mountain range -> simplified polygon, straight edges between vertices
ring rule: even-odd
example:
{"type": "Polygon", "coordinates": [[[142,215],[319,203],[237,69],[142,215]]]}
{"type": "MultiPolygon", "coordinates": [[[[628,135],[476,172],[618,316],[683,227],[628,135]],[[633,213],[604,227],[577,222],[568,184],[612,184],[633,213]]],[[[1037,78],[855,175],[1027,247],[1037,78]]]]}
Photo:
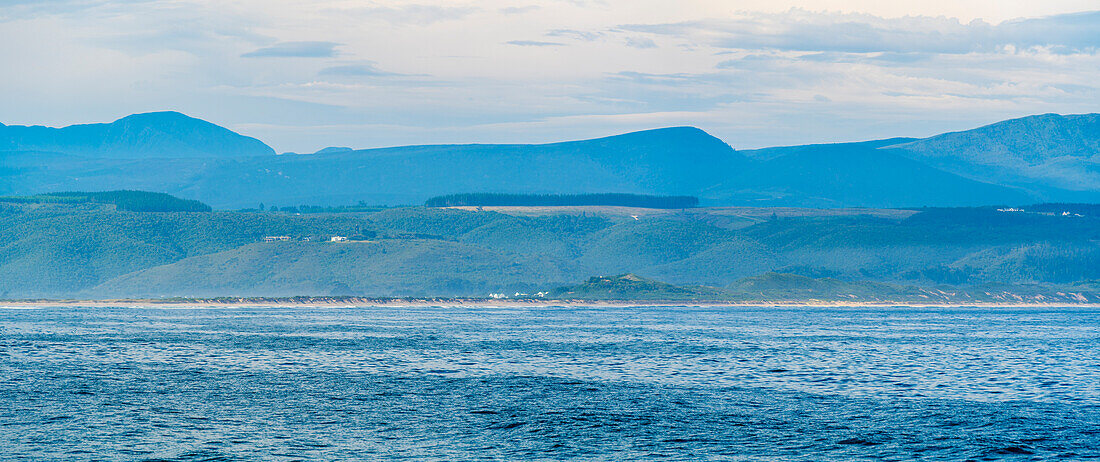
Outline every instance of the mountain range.
{"type": "Polygon", "coordinates": [[[277,154],[260,141],[204,121],[173,112],[131,115],[108,124],[77,125],[61,128],[0,125],[0,195],[25,195],[49,192],[133,189],[162,192],[202,201],[218,208],[242,208],[266,205],[417,204],[432,196],[474,192],[565,194],[606,192],[664,195],[692,195],[711,206],[888,207],[1007,205],[1046,202],[1100,202],[1100,115],[1037,115],[923,139],[899,138],[861,142],[739,150],[695,127],[672,127],[589,140],[544,144],[410,146],[374,149],[327,148],[312,154],[277,154]]]}

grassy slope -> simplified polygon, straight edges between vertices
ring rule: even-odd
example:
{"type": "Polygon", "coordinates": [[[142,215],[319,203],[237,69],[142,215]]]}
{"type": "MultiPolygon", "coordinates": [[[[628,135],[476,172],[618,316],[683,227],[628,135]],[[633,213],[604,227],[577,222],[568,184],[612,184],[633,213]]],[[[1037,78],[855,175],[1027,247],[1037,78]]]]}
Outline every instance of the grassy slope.
{"type": "Polygon", "coordinates": [[[112,206],[88,204],[66,206],[50,205],[20,205],[0,204],[0,295],[28,297],[71,294],[120,275],[174,262],[184,258],[233,249],[259,240],[266,235],[306,235],[325,232],[347,235],[354,233],[361,224],[358,220],[342,217],[295,217],[275,214],[215,213],[141,213],[115,211],[112,206]]]}
{"type": "MultiPolygon", "coordinates": [[[[416,239],[341,243],[319,242],[295,242],[257,243],[220,253],[189,258],[178,262],[115,278],[99,286],[93,293],[103,296],[213,296],[228,295],[251,296],[290,296],[302,294],[396,296],[446,296],[487,293],[500,288],[499,281],[518,281],[521,275],[552,281],[562,277],[551,268],[529,261],[519,264],[507,255],[454,242],[416,239]]],[[[509,286],[514,290],[530,291],[535,287],[515,282],[509,286]]]]}

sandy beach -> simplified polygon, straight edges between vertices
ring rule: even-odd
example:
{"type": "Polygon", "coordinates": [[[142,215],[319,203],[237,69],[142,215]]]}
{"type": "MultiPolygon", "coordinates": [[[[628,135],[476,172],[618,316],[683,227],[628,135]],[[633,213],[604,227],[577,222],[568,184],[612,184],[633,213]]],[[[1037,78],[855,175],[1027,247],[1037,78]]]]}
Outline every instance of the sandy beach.
{"type": "Polygon", "coordinates": [[[503,308],[582,307],[732,307],[818,308],[829,307],[890,307],[895,306],[936,308],[969,307],[996,308],[1051,308],[1055,307],[1100,308],[1100,303],[1021,303],[959,302],[955,303],[898,301],[864,302],[810,300],[798,301],[707,301],[651,300],[505,299],[442,298],[432,299],[408,299],[303,297],[290,299],[274,298],[164,299],[114,299],[92,300],[67,299],[51,300],[18,300],[0,301],[0,308],[69,307],[105,307],[138,308],[158,307],[263,308],[356,307],[470,307],[503,308]]]}

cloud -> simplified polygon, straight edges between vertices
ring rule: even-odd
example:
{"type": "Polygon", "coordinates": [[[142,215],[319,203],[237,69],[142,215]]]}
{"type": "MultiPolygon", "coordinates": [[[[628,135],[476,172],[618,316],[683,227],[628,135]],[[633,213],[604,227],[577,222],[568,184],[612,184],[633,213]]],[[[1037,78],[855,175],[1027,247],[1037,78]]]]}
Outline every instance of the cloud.
{"type": "Polygon", "coordinates": [[[373,7],[357,9],[357,13],[369,19],[376,19],[395,24],[404,24],[427,25],[443,21],[463,19],[480,9],[472,7],[458,7],[417,4],[411,4],[398,7],[373,7]]]}
{"type": "MultiPolygon", "coordinates": [[[[921,8],[947,17],[895,17],[803,11],[730,13],[731,6],[779,11],[781,2],[697,0],[678,2],[551,0],[238,0],[0,0],[0,43],[19,44],[0,48],[1,61],[22,64],[0,75],[0,121],[59,125],[113,119],[129,113],[172,108],[232,125],[246,123],[309,127],[361,124],[368,128],[327,131],[270,129],[257,134],[283,151],[314,151],[318,144],[363,146],[432,142],[530,140],[545,136],[561,139],[647,128],[657,124],[697,124],[740,146],[866,139],[882,136],[930,134],[1029,113],[1095,111],[1100,105],[1100,85],[1094,75],[1100,65],[1099,12],[1039,17],[996,23],[951,20],[952,9],[921,8]],[[667,114],[661,118],[572,118],[578,114],[667,114]]],[[[1047,0],[1063,6],[1035,6],[1022,15],[1048,14],[1090,7],[1087,0],[1047,0]]],[[[999,5],[976,7],[975,17],[1012,10],[999,5]]],[[[892,6],[862,9],[906,14],[917,9],[892,6]]]]}
{"type": "Polygon", "coordinates": [[[403,75],[399,74],[380,70],[374,62],[365,62],[364,63],[340,65],[327,67],[319,71],[319,75],[345,76],[364,77],[385,77],[403,75]]]}
{"type": "Polygon", "coordinates": [[[544,47],[563,46],[566,44],[555,42],[538,41],[522,40],[512,40],[504,43],[511,45],[530,47],[544,47]]]}
{"type": "Polygon", "coordinates": [[[241,55],[241,57],[250,58],[287,57],[316,58],[327,58],[336,56],[337,52],[335,48],[341,44],[333,42],[315,41],[300,41],[298,42],[283,42],[247,53],[241,55]]]}
{"type": "Polygon", "coordinates": [[[589,42],[595,41],[601,38],[605,35],[603,32],[595,31],[584,31],[568,29],[557,29],[546,33],[546,36],[551,37],[558,37],[569,38],[582,41],[589,42]]]}
{"type": "Polygon", "coordinates": [[[1002,41],[1017,47],[1042,46],[1051,46],[1055,51],[1070,52],[1090,51],[1095,52],[1100,46],[1100,11],[1088,12],[1010,21],[996,27],[1002,41]]]}
{"type": "Polygon", "coordinates": [[[644,37],[626,37],[626,46],[634,48],[644,49],[655,48],[657,47],[656,43],[651,39],[644,37]]]}
{"type": "Polygon", "coordinates": [[[829,51],[855,53],[881,52],[962,54],[974,52],[993,52],[1006,47],[1024,48],[1047,47],[1060,52],[1095,52],[1100,46],[1100,34],[1097,27],[1100,22],[1100,11],[1011,21],[996,25],[977,20],[964,24],[955,19],[942,17],[916,17],[884,18],[866,14],[836,13],[821,13],[795,9],[781,14],[743,13],[730,19],[690,21],[676,23],[623,25],[617,28],[624,31],[676,37],[693,43],[731,49],[765,49],[795,51],[829,51]]]}
{"type": "MultiPolygon", "coordinates": [[[[724,60],[716,64],[716,69],[751,70],[760,70],[767,67],[772,67],[779,62],[789,62],[793,60],[792,58],[775,55],[752,53],[732,59],[724,60]]],[[[846,54],[837,54],[817,53],[819,54],[809,55],[809,59],[805,59],[805,61],[817,61],[833,63],[838,59],[822,60],[817,58],[827,56],[850,56],[846,54]]]]}
{"type": "Polygon", "coordinates": [[[90,11],[98,10],[110,14],[118,14],[127,6],[135,4],[152,3],[158,0],[0,0],[0,21],[15,19],[22,19],[55,15],[84,16],[90,11]]]}
{"type": "Polygon", "coordinates": [[[499,10],[502,14],[509,15],[514,15],[527,13],[539,10],[542,8],[537,5],[527,5],[529,6],[515,7],[506,7],[499,10]]]}
{"type": "Polygon", "coordinates": [[[645,73],[630,71],[624,71],[613,74],[611,77],[617,79],[625,79],[636,83],[653,84],[660,84],[667,85],[672,84],[679,85],[688,82],[696,82],[703,76],[700,74],[678,73],[672,74],[661,74],[645,73]]]}

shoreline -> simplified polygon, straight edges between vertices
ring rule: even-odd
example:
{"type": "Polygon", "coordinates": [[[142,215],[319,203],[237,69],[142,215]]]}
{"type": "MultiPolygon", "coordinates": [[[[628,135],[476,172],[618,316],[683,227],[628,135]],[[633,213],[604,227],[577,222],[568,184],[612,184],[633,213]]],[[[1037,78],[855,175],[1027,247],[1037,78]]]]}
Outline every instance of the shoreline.
{"type": "Polygon", "coordinates": [[[66,299],[0,300],[0,309],[11,308],[61,308],[65,307],[122,308],[178,308],[182,307],[209,308],[316,308],[329,307],[352,308],[391,307],[425,308],[430,307],[453,308],[527,308],[582,307],[628,308],[636,307],[759,308],[884,308],[897,307],[932,308],[1100,308],[1100,303],[1008,303],[986,302],[923,302],[905,301],[855,302],[812,300],[787,301],[629,300],[537,299],[431,299],[366,299],[362,298],[334,299],[316,297],[299,299],[262,298],[208,299],[66,299]]]}

